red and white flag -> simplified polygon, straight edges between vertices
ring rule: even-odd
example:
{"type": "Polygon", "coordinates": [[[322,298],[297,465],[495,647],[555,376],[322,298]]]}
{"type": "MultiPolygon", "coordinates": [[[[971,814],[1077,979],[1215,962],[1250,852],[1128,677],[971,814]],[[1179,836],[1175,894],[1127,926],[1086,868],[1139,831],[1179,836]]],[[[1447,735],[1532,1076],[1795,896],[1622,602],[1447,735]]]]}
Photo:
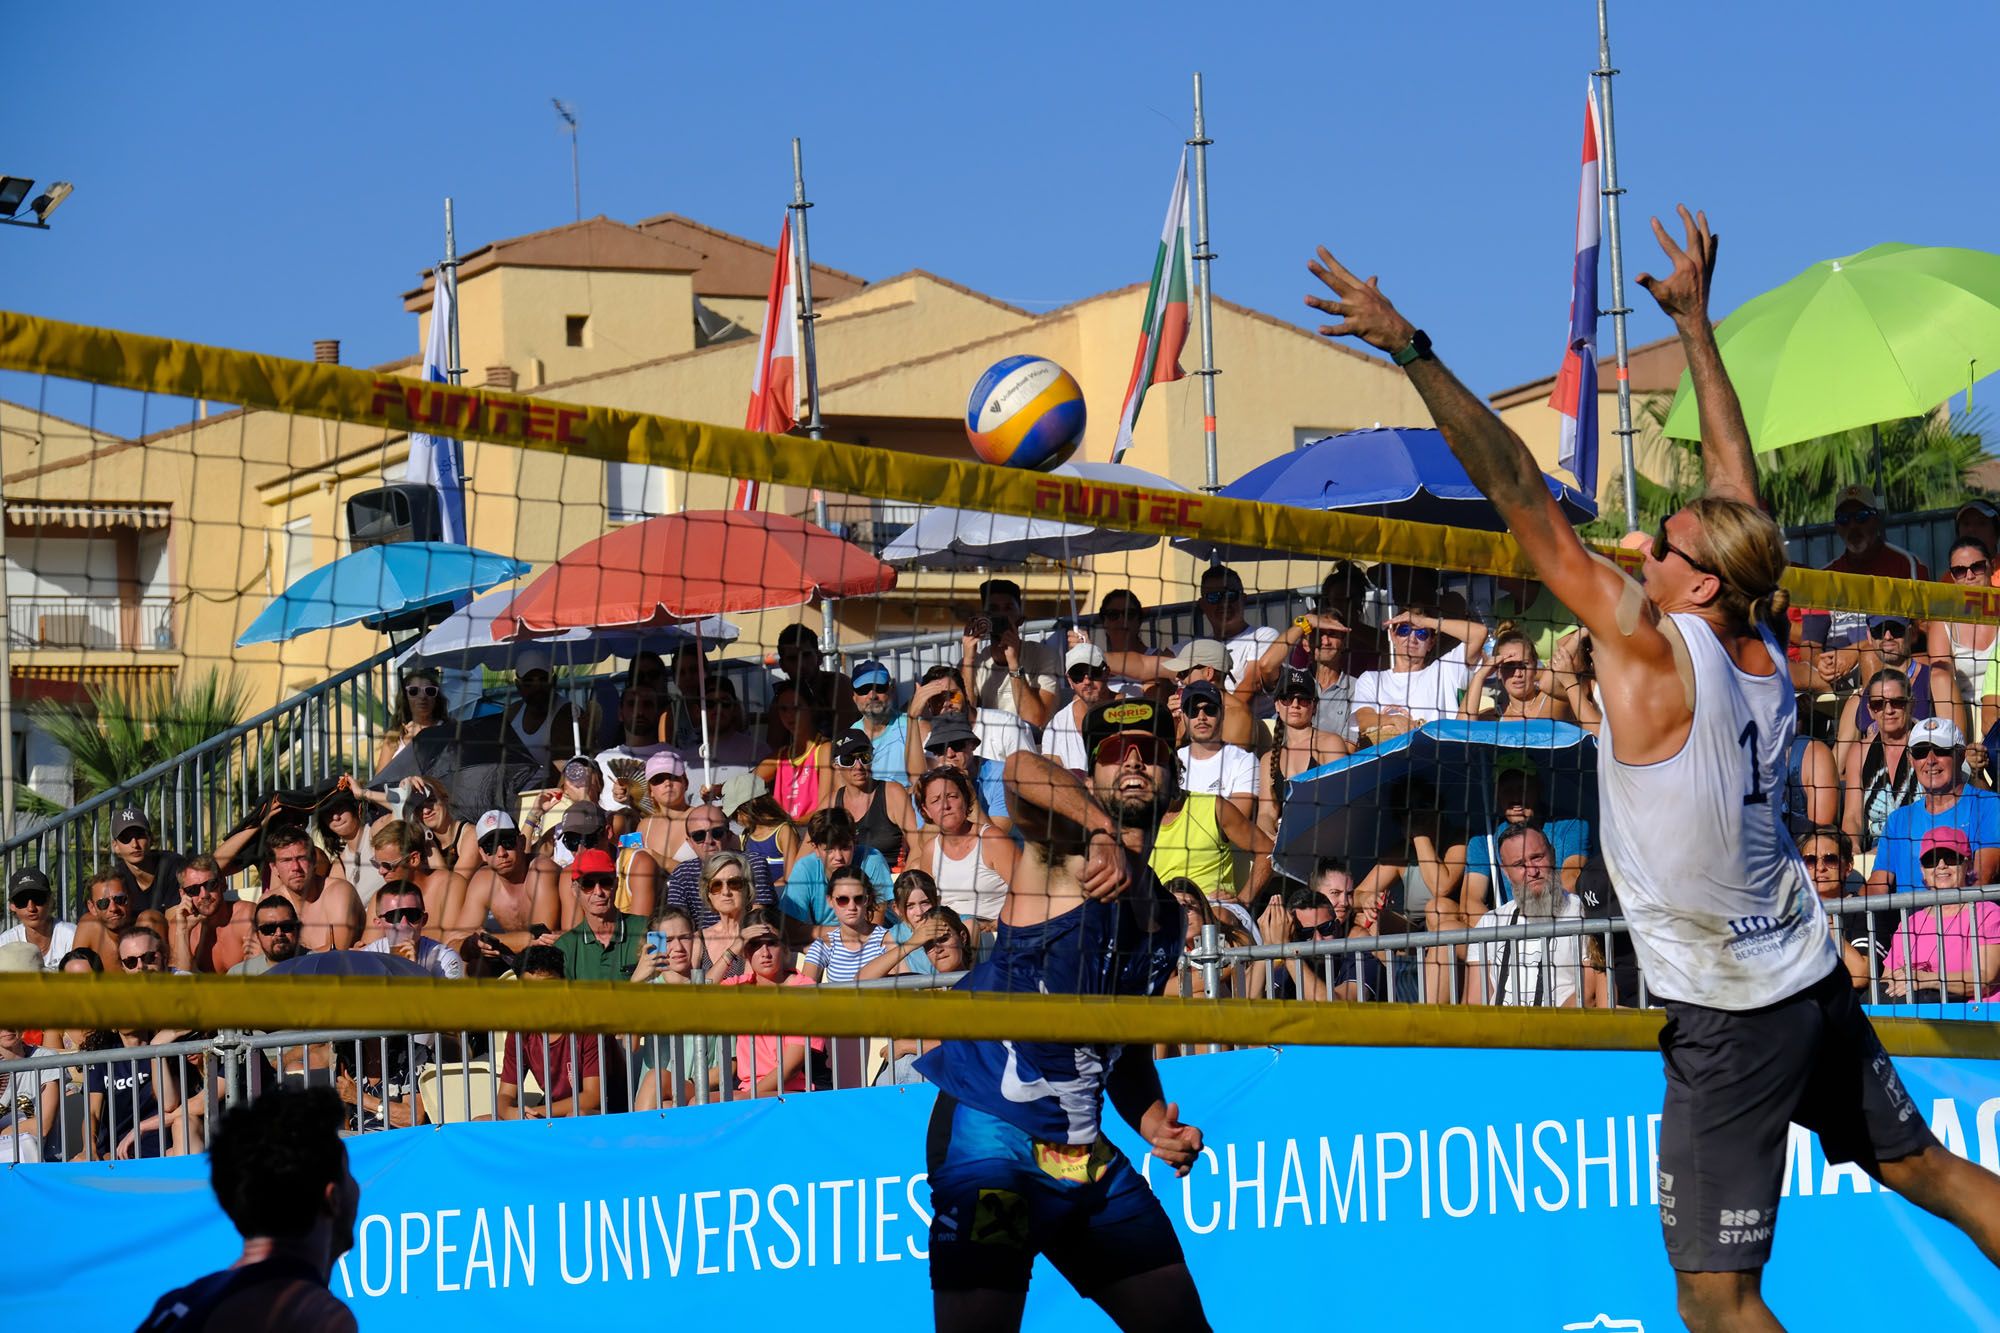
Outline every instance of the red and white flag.
{"type": "MultiPolygon", "coordinates": [[[[745,421],[746,429],[777,434],[789,433],[796,424],[797,300],[788,209],[776,253],[759,344],[756,371],[745,421]]],[[[738,479],[732,507],[746,511],[760,508],[761,484],[751,479],[738,479]]]]}
{"type": "Polygon", "coordinates": [[[1184,148],[1157,247],[1137,351],[1110,460],[1117,463],[1131,445],[1133,432],[1147,389],[1155,384],[1177,381],[1185,376],[1178,362],[1189,333],[1189,297],[1193,284],[1186,152],[1184,148]]]}

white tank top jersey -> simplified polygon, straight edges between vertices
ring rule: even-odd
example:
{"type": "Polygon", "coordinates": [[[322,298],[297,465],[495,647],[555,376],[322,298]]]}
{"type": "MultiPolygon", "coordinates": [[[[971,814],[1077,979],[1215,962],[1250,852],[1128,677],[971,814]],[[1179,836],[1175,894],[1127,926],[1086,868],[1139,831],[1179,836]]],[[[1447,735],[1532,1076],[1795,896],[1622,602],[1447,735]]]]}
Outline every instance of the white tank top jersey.
{"type": "Polygon", "coordinates": [[[1796,707],[1782,652],[1766,633],[1766,649],[1780,669],[1768,677],[1739,670],[1705,620],[1693,614],[1672,613],[1693,665],[1695,703],[1691,729],[1679,753],[1653,764],[1635,765],[1618,761],[1610,713],[1602,724],[1599,760],[1603,852],[1651,995],[1733,1012],[1770,1005],[1821,981],[1839,962],[1820,903],[1784,824],[1782,806],[1796,707]]]}

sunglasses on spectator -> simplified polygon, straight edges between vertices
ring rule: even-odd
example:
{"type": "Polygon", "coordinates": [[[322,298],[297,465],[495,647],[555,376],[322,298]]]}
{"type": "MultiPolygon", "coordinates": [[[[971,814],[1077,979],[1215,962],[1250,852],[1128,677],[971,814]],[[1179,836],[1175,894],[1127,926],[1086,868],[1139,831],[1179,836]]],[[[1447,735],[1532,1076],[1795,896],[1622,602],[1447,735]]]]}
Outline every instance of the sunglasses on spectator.
{"type": "Polygon", "coordinates": [[[1991,562],[1983,559],[1966,565],[1952,565],[1948,567],[1950,575],[1957,577],[1979,576],[1984,577],[1990,574],[1991,562]]]}
{"type": "Polygon", "coordinates": [[[855,686],[852,692],[858,695],[871,695],[880,694],[885,695],[891,692],[891,684],[884,682],[855,686]]]}
{"type": "Polygon", "coordinates": [[[1431,629],[1406,623],[1395,625],[1394,630],[1395,637],[1406,638],[1428,639],[1432,637],[1435,631],[1431,629]]]}
{"type": "Polygon", "coordinates": [[[45,890],[24,890],[11,896],[9,900],[13,906],[20,907],[32,902],[37,902],[45,905],[51,900],[52,894],[45,890]]]}
{"type": "Polygon", "coordinates": [[[1296,692],[1280,695],[1277,701],[1280,705],[1293,704],[1312,704],[1317,702],[1314,695],[1296,692]]]}
{"type": "Polygon", "coordinates": [[[1232,588],[1212,592],[1204,593],[1201,600],[1208,605],[1218,605],[1242,600],[1242,592],[1232,588]]]}
{"type": "Polygon", "coordinates": [[[375,869],[380,873],[387,874],[403,867],[405,863],[404,859],[390,860],[383,860],[377,859],[372,862],[375,869]]]}
{"type": "Polygon", "coordinates": [[[845,756],[835,756],[833,760],[834,767],[843,769],[859,766],[872,766],[872,753],[863,752],[845,756]]]}
{"type": "Polygon", "coordinates": [[[1068,669],[1067,676],[1071,684],[1079,684],[1088,679],[1107,679],[1109,672],[1107,667],[1096,667],[1079,664],[1068,669]]]}
{"type": "Polygon", "coordinates": [[[94,900],[94,905],[101,910],[107,909],[112,906],[129,904],[130,900],[129,896],[121,894],[111,896],[101,897],[94,900]]]}
{"type": "Polygon", "coordinates": [[[840,895],[831,898],[832,903],[837,906],[866,905],[872,902],[872,898],[867,895],[840,895]]]}
{"type": "Polygon", "coordinates": [[[424,908],[405,906],[385,909],[377,913],[379,919],[387,924],[419,924],[425,915],[424,908]]]}
{"type": "Polygon", "coordinates": [[[130,956],[120,956],[121,966],[126,970],[137,970],[140,966],[155,967],[162,965],[162,956],[159,950],[151,950],[142,954],[130,956]]]}
{"type": "Polygon", "coordinates": [[[1654,537],[1652,548],[1653,560],[1663,563],[1669,554],[1677,555],[1691,568],[1700,573],[1720,578],[1720,572],[1712,566],[1697,560],[1683,549],[1673,544],[1667,533],[1666,520],[1663,519],[1654,537]]]}
{"type": "Polygon", "coordinates": [[[947,743],[940,746],[925,746],[927,752],[934,754],[951,754],[968,753],[976,746],[973,741],[960,740],[947,743]]]}
{"type": "Polygon", "coordinates": [[[219,888],[219,881],[211,879],[195,883],[181,885],[181,891],[184,897],[195,897],[205,892],[219,888]]]}
{"type": "Polygon", "coordinates": [[[1927,743],[1917,743],[1908,747],[1909,756],[1914,760],[1922,760],[1934,757],[1953,757],[1956,752],[1954,748],[1927,743]]]}
{"type": "Polygon", "coordinates": [[[1905,622],[1899,621],[1884,622],[1876,631],[1877,638],[1902,638],[1908,636],[1911,627],[1905,622]]]}
{"type": "Polygon", "coordinates": [[[479,847],[482,852],[489,855],[495,854],[503,850],[511,850],[519,846],[518,834],[508,832],[499,832],[487,836],[479,841],[479,847]]]}
{"type": "Polygon", "coordinates": [[[748,956],[760,952],[766,949],[777,949],[781,947],[781,942],[776,936],[760,936],[759,938],[744,943],[742,947],[743,955],[748,956]]]}
{"type": "Polygon", "coordinates": [[[1837,512],[1833,520],[1837,526],[1851,526],[1871,520],[1879,516],[1879,510],[1872,508],[1861,507],[1837,512]]]}
{"type": "Polygon", "coordinates": [[[573,851],[583,846],[587,839],[595,838],[596,834],[587,834],[572,830],[557,833],[557,840],[563,845],[573,851]]]}
{"type": "Polygon", "coordinates": [[[1944,849],[1935,849],[1923,854],[1920,859],[1920,866],[1926,870],[1942,866],[1953,867],[1962,865],[1965,859],[1955,851],[1944,849]]]}
{"type": "Polygon", "coordinates": [[[1120,734],[1109,737],[1098,743],[1093,753],[1096,764],[1122,764],[1129,753],[1137,751],[1145,763],[1152,764],[1159,763],[1162,755],[1168,748],[1167,743],[1157,736],[1146,734],[1120,734]]]}
{"type": "Polygon", "coordinates": [[[438,686],[424,684],[405,685],[405,694],[410,697],[429,698],[437,696],[439,692],[438,686]]]}
{"type": "Polygon", "coordinates": [[[1220,707],[1214,703],[1206,700],[1200,700],[1185,706],[1183,711],[1191,717],[1214,716],[1219,716],[1221,712],[1220,707]]]}
{"type": "Polygon", "coordinates": [[[1292,923],[1294,930],[1303,936],[1326,938],[1337,934],[1340,928],[1338,923],[1330,920],[1309,926],[1301,923],[1294,919],[1292,923]]]}
{"type": "Polygon", "coordinates": [[[648,780],[649,785],[655,785],[668,781],[679,781],[684,783],[688,781],[687,775],[668,772],[662,772],[651,776],[648,780]]]}
{"type": "Polygon", "coordinates": [[[287,920],[262,922],[257,924],[256,929],[259,935],[268,937],[283,933],[297,933],[300,927],[300,922],[295,918],[287,920]]]}
{"type": "Polygon", "coordinates": [[[592,874],[583,876],[578,881],[580,888],[584,891],[615,891],[618,877],[614,874],[592,874]]]}
{"type": "Polygon", "coordinates": [[[745,885],[745,881],[741,876],[718,877],[711,881],[708,890],[711,894],[723,891],[741,893],[745,885]]]}
{"type": "Polygon", "coordinates": [[[1903,710],[1909,707],[1911,698],[1907,695],[1899,696],[1872,696],[1868,699],[1867,704],[1870,712],[1877,713],[1892,710],[1903,710]]]}
{"type": "Polygon", "coordinates": [[[118,844],[126,844],[142,838],[150,838],[149,832],[142,829],[130,829],[114,836],[113,841],[118,844]]]}
{"type": "Polygon", "coordinates": [[[726,836],[726,830],[721,828],[689,828],[686,834],[687,839],[691,842],[723,841],[726,836]]]}
{"type": "Polygon", "coordinates": [[[1837,853],[1802,854],[1803,861],[1810,866],[1837,866],[1843,863],[1844,858],[1837,853]]]}
{"type": "Polygon", "coordinates": [[[1531,664],[1524,660],[1514,660],[1496,662],[1494,669],[1496,673],[1502,676],[1508,676],[1530,669],[1531,664]]]}

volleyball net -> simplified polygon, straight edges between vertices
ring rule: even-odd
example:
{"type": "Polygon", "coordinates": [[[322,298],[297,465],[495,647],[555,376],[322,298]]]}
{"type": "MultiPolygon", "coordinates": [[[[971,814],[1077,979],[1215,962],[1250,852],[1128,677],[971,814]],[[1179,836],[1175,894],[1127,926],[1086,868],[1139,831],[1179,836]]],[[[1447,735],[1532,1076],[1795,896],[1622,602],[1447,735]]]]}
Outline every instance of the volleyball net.
{"type": "MultiPolygon", "coordinates": [[[[0,978],[0,1018],[21,1027],[787,1033],[1231,1044],[1647,1046],[1658,1028],[1612,908],[1590,926],[1540,922],[1519,903],[1501,835],[1515,822],[1537,825],[1566,904],[1597,876],[1588,649],[1503,533],[1224,498],[1150,472],[1010,470],[972,462],[952,417],[834,416],[824,442],[683,420],[644,375],[598,376],[517,393],[512,371],[472,387],[0,313],[10,706],[17,713],[8,883],[80,930],[114,976],[0,978]],[[1002,774],[1087,770],[1089,705],[1121,696],[1166,712],[1188,801],[1152,864],[1190,915],[1185,960],[1150,999],[949,994],[925,980],[971,964],[1027,861],[1002,774]],[[568,985],[361,976],[260,979],[143,976],[149,929],[166,965],[200,973],[264,960],[285,897],[311,953],[375,944],[424,968],[443,944],[472,972],[496,978],[605,913],[591,880],[612,880],[615,939],[567,949],[568,985]],[[682,975],[744,971],[736,946],[767,922],[818,987],[629,986],[587,979],[669,948],[682,975]],[[884,955],[907,984],[841,986],[884,955]],[[732,823],[747,857],[716,863],[709,836],[732,823]],[[1460,1007],[1477,986],[1498,1004],[1460,1007]]],[[[1998,624],[2000,603],[1958,586],[1791,569],[1793,603],[1851,622],[1998,624]]],[[[1895,1051],[1994,1055],[1974,1026],[1911,1020],[1884,1026],[1895,1051]]],[[[1892,924],[1869,902],[1860,942],[1872,998],[1890,1001],[1892,924]]],[[[1976,691],[1937,704],[1977,720],[1976,691]]],[[[1887,853],[1848,846],[1859,874],[1887,853]]]]}

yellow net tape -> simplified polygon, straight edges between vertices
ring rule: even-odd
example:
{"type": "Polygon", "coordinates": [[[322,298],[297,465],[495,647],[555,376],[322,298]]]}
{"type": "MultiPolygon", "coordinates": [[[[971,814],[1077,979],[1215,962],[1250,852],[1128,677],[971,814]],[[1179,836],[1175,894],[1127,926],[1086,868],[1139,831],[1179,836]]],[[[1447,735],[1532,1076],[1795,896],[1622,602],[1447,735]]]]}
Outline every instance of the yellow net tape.
{"type": "MultiPolygon", "coordinates": [[[[1645,1050],[1655,1047],[1663,1015],[1657,1010],[1578,1011],[1527,1007],[1483,1007],[1002,995],[845,988],[650,986],[604,982],[543,982],[297,977],[278,987],[261,978],[0,974],[0,1023],[15,1028],[464,1031],[482,1030],[625,1033],[696,1032],[846,1036],[901,1036],[1032,1041],[1413,1047],[1507,1047],[1570,1050],[1645,1050]]],[[[2000,1059],[2000,1029],[1991,1024],[1876,1018],[1875,1027],[1892,1056],[2000,1059]]]]}
{"type": "MultiPolygon", "coordinates": [[[[1085,522],[1101,527],[1318,557],[1390,561],[1415,567],[1507,575],[1532,574],[1512,539],[1503,534],[1175,492],[1116,486],[862,446],[832,445],[655,415],[267,356],[0,311],[0,368],[381,428],[387,433],[423,432],[550,452],[926,504],[944,501],[965,509],[1085,522]]],[[[1785,579],[1796,605],[1959,622],[2000,623],[2000,591],[1793,569],[1785,579]]],[[[1606,551],[1631,562],[1631,553],[1606,551]]]]}

